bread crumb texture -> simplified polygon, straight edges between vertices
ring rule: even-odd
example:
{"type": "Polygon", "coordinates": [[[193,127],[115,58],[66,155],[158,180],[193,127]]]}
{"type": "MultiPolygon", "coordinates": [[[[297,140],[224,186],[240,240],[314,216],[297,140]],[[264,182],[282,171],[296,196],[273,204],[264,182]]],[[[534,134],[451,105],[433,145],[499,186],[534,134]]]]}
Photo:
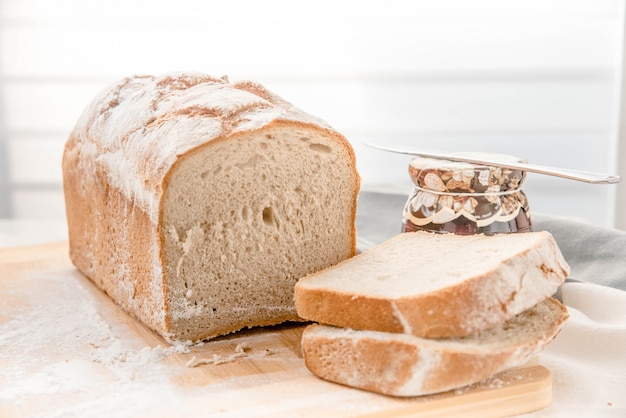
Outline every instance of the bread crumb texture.
{"type": "Polygon", "coordinates": [[[318,118],[307,114],[254,82],[235,82],[202,74],[127,77],[99,94],[85,110],[67,142],[62,163],[72,259],[76,266],[114,299],[118,304],[170,340],[197,340],[210,338],[246,327],[268,325],[298,319],[293,300],[293,286],[299,278],[355,255],[356,200],[360,182],[352,148],[346,139],[318,118]]]}

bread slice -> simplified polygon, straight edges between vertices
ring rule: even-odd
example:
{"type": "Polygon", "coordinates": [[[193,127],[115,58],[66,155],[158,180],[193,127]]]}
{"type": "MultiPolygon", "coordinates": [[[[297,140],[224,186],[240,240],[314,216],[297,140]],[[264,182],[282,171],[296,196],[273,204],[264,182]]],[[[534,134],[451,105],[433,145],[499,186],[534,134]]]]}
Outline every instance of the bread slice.
{"type": "Polygon", "coordinates": [[[526,311],[493,328],[464,337],[435,339],[427,339],[405,334],[397,334],[372,331],[361,331],[316,324],[306,327],[302,337],[302,349],[306,366],[315,375],[326,380],[387,395],[402,396],[417,396],[441,392],[478,382],[504,370],[525,364],[534,354],[541,350],[556,337],[568,315],[566,308],[555,299],[548,298],[526,311]]]}
{"type": "Polygon", "coordinates": [[[86,109],[67,141],[63,159],[64,185],[70,241],[70,256],[75,265],[122,307],[169,340],[202,340],[249,327],[275,324],[289,320],[299,320],[294,306],[293,287],[299,278],[353,256],[356,251],[356,201],[360,183],[353,150],[346,139],[321,120],[302,111],[254,82],[234,82],[202,74],[189,73],[128,77],[102,92],[86,109]]]}
{"type": "Polygon", "coordinates": [[[410,334],[421,337],[435,338],[451,336],[463,336],[491,327],[520,313],[553,294],[568,275],[569,268],[552,236],[547,232],[520,233],[491,236],[477,235],[465,236],[424,232],[402,233],[351,259],[300,280],[295,289],[296,307],[300,317],[316,322],[348,328],[410,334]]]}

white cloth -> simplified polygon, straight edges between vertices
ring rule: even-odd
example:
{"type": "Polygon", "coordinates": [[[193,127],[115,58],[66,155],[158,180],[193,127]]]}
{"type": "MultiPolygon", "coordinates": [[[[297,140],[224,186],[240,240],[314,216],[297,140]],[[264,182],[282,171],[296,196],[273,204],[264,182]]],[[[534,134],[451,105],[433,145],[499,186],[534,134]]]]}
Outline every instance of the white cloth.
{"type": "Polygon", "coordinates": [[[539,417],[626,417],[626,292],[616,289],[595,284],[581,283],[565,283],[562,287],[562,298],[570,313],[570,317],[559,336],[539,355],[539,363],[548,368],[553,374],[553,401],[549,407],[526,416],[539,417]]]}

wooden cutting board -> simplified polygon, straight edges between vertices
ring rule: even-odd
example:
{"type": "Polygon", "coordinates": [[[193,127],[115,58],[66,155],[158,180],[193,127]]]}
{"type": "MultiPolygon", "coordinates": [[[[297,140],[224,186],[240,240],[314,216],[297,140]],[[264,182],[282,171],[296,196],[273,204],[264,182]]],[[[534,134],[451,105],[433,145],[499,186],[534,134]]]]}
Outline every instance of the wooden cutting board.
{"type": "Polygon", "coordinates": [[[305,325],[295,324],[247,330],[195,346],[169,345],[163,339],[123,312],[102,292],[75,270],[68,258],[66,242],[39,246],[0,249],[0,416],[130,416],[134,417],[187,416],[339,417],[344,416],[425,416],[434,417],[455,415],[486,417],[510,416],[543,408],[551,402],[552,385],[550,372],[540,365],[532,364],[506,372],[479,384],[437,395],[414,398],[396,398],[383,396],[327,382],[312,376],[304,366],[300,350],[300,336],[305,325]]]}

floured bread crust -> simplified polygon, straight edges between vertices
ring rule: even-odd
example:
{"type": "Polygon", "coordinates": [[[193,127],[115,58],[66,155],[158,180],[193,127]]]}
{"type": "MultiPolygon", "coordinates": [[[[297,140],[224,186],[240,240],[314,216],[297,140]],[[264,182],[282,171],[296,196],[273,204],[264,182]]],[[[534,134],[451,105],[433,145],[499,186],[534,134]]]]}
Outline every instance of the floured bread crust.
{"type": "Polygon", "coordinates": [[[296,304],[299,315],[308,320],[336,326],[358,329],[410,334],[421,337],[432,338],[467,335],[491,327],[524,311],[555,292],[568,275],[569,268],[552,236],[547,231],[520,234],[506,234],[497,236],[438,234],[427,232],[412,232],[400,234],[369,250],[337,265],[304,278],[295,287],[296,304]]]}
{"type": "Polygon", "coordinates": [[[293,302],[293,286],[300,277],[355,255],[356,243],[356,200],[360,182],[352,149],[347,140],[321,120],[300,110],[253,82],[231,83],[225,79],[190,73],[128,77],[98,95],[86,109],[66,143],[63,161],[64,186],[70,243],[70,256],[75,265],[122,307],[168,339],[197,340],[216,336],[249,326],[268,325],[298,319],[293,302]]]}
{"type": "Polygon", "coordinates": [[[464,337],[455,338],[427,339],[405,334],[396,334],[373,331],[362,331],[314,324],[306,328],[301,339],[306,367],[318,377],[334,382],[387,395],[400,396],[419,396],[446,391],[478,382],[502,371],[525,364],[536,353],[542,350],[557,336],[568,316],[566,308],[558,301],[548,298],[528,310],[493,328],[464,337]]]}

